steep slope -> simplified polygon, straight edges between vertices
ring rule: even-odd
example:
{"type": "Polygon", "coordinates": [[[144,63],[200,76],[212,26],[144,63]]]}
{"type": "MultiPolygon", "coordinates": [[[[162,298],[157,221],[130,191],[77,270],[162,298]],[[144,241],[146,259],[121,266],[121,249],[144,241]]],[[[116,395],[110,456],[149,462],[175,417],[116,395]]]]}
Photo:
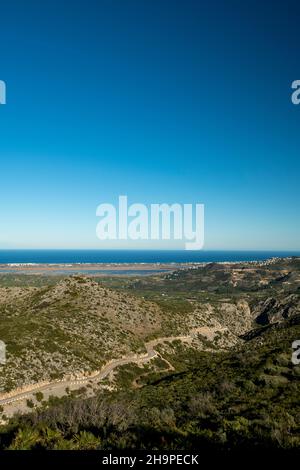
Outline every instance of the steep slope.
{"type": "MultiPolygon", "coordinates": [[[[0,433],[0,443],[12,449],[32,448],[61,449],[70,448],[74,449],[87,448],[87,432],[91,448],[106,449],[130,448],[143,449],[196,449],[200,454],[214,450],[269,450],[287,449],[297,451],[300,445],[300,368],[291,363],[291,342],[300,336],[300,325],[290,319],[270,328],[259,337],[246,342],[238,351],[217,354],[194,352],[184,347],[176,349],[181,371],[172,371],[162,378],[155,378],[138,390],[125,389],[112,395],[102,391],[98,396],[87,399],[69,399],[36,413],[14,421],[0,433]],[[28,445],[28,434],[31,438],[28,445]]],[[[171,353],[169,359],[173,360],[171,353]]]]}
{"type": "Polygon", "coordinates": [[[7,364],[1,367],[0,390],[4,391],[42,380],[58,378],[67,374],[82,373],[98,369],[106,362],[115,357],[120,357],[131,352],[144,352],[144,336],[159,330],[161,321],[159,308],[155,304],[138,299],[126,294],[101,287],[98,283],[86,278],[74,277],[66,279],[51,287],[26,291],[26,295],[7,295],[7,300],[2,302],[0,309],[0,337],[7,345],[7,364]]]}
{"type": "Polygon", "coordinates": [[[255,306],[253,313],[256,319],[256,322],[261,325],[264,325],[277,322],[291,317],[295,315],[300,313],[300,308],[299,295],[295,294],[290,294],[290,295],[277,298],[273,297],[269,297],[265,300],[258,302],[255,306]]]}

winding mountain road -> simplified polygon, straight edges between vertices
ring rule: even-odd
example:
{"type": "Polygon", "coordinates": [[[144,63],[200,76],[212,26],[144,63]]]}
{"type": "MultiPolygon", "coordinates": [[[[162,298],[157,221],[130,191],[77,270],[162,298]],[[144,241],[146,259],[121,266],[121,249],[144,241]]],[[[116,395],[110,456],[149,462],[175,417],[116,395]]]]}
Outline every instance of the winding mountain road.
{"type": "Polygon", "coordinates": [[[11,392],[10,396],[0,399],[0,405],[3,406],[13,404],[13,403],[27,399],[33,399],[35,394],[38,392],[46,392],[52,395],[60,396],[64,395],[67,387],[71,387],[74,389],[78,389],[86,383],[98,382],[106,378],[117,367],[131,363],[135,363],[140,365],[149,361],[159,355],[154,348],[159,344],[176,340],[191,342],[192,336],[172,336],[170,337],[165,337],[156,339],[145,343],[146,350],[146,354],[140,355],[129,355],[123,358],[113,360],[108,363],[99,371],[90,376],[74,379],[65,379],[59,380],[49,383],[37,384],[28,390],[26,391],[11,392]]]}

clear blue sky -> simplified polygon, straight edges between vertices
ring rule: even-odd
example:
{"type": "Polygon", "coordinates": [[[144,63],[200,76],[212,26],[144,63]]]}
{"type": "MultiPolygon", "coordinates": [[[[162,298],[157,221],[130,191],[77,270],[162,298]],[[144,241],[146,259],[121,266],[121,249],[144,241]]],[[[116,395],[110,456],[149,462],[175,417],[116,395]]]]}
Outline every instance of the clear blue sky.
{"type": "Polygon", "coordinates": [[[300,107],[292,106],[290,98],[292,81],[300,78],[300,55],[299,2],[254,1],[130,0],[20,1],[13,0],[1,4],[0,53],[0,79],[7,82],[7,106],[0,106],[0,148],[1,170],[0,199],[0,248],[39,248],[43,247],[102,248],[96,237],[96,206],[102,202],[116,202],[119,194],[127,194],[130,202],[157,203],[204,203],[206,208],[206,249],[300,249],[299,188],[300,107]]]}

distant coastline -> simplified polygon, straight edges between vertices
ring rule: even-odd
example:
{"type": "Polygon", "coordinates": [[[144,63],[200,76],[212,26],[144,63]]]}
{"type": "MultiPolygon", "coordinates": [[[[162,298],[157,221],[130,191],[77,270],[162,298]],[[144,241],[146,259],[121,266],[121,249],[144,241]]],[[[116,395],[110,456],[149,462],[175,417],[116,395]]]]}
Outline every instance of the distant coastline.
{"type": "Polygon", "coordinates": [[[10,251],[0,250],[0,274],[33,274],[66,275],[83,274],[95,276],[122,275],[148,275],[159,274],[186,268],[196,268],[210,263],[233,264],[242,262],[247,263],[270,264],[276,259],[296,257],[300,257],[300,252],[242,251],[215,251],[197,252],[175,251],[114,251],[78,250],[20,250],[10,251]]]}
{"type": "Polygon", "coordinates": [[[49,250],[42,249],[12,250],[2,250],[0,252],[0,265],[17,264],[30,264],[34,265],[41,264],[53,265],[96,264],[108,264],[112,265],[117,264],[143,264],[198,263],[221,262],[234,262],[261,261],[272,258],[284,258],[294,256],[300,256],[300,251],[285,250],[264,250],[258,251],[236,250],[237,251],[213,250],[190,251],[184,250],[83,250],[63,249],[57,250],[53,249],[49,250]]]}

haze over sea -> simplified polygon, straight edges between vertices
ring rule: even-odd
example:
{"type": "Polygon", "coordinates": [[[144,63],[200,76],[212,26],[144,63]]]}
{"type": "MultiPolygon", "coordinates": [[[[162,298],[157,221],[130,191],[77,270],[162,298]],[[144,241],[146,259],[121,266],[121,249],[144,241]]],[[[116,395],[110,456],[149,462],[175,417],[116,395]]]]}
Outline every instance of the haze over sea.
{"type": "Polygon", "coordinates": [[[51,264],[80,263],[154,263],[217,262],[227,262],[264,260],[274,257],[281,257],[300,256],[300,251],[223,251],[219,250],[209,251],[163,250],[77,250],[53,250],[36,250],[28,249],[26,250],[0,250],[0,264],[22,263],[51,264]]]}

